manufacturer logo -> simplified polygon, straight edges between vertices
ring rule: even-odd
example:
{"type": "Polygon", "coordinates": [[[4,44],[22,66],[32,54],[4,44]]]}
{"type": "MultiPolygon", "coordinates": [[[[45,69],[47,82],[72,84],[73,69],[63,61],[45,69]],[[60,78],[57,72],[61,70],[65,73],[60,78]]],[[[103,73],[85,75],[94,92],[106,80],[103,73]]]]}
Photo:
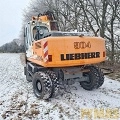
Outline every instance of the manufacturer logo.
{"type": "Polygon", "coordinates": [[[61,61],[70,60],[74,60],[87,59],[96,58],[100,58],[100,52],[91,52],[89,53],[77,53],[65,54],[61,54],[61,61]]]}
{"type": "Polygon", "coordinates": [[[83,42],[74,42],[74,48],[76,49],[80,49],[91,48],[91,44],[90,41],[86,43],[87,42],[81,41],[83,42]]]}

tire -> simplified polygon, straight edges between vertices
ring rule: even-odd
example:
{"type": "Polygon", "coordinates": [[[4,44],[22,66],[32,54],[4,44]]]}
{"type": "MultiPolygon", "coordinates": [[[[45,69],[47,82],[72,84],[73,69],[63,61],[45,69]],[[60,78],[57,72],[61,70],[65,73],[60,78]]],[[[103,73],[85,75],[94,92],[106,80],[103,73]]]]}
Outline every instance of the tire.
{"type": "Polygon", "coordinates": [[[37,72],[34,74],[33,81],[33,91],[36,97],[42,99],[46,100],[50,98],[52,91],[52,82],[49,76],[43,72],[37,72]]]}
{"type": "Polygon", "coordinates": [[[52,92],[50,97],[52,98],[53,97],[57,96],[57,95],[59,91],[59,81],[57,76],[55,72],[49,70],[45,72],[47,73],[45,74],[48,74],[51,79],[52,83],[52,92]]]}
{"type": "Polygon", "coordinates": [[[26,64],[26,79],[28,82],[32,82],[32,78],[33,79],[29,72],[28,64],[26,64]]]}
{"type": "Polygon", "coordinates": [[[89,77],[89,82],[83,81],[84,82],[80,82],[81,88],[82,86],[85,90],[89,90],[98,89],[101,85],[102,87],[102,85],[104,82],[104,76],[101,70],[100,69],[100,68],[93,66],[86,66],[85,69],[89,69],[91,71],[89,72],[84,74],[84,75],[89,77]]]}
{"type": "Polygon", "coordinates": [[[99,67],[96,66],[95,68],[99,75],[99,79],[101,79],[99,81],[98,88],[102,86],[104,82],[104,74],[99,67]]]}

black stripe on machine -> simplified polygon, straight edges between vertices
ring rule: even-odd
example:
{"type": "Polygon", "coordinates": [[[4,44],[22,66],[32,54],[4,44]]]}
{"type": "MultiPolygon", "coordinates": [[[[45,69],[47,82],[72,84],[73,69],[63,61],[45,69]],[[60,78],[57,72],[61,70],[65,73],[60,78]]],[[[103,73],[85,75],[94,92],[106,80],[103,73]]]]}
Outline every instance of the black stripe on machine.
{"type": "Polygon", "coordinates": [[[73,60],[86,59],[96,58],[100,58],[100,52],[91,52],[89,53],[77,53],[67,54],[63,54],[59,55],[61,56],[61,61],[69,60],[73,60]]]}

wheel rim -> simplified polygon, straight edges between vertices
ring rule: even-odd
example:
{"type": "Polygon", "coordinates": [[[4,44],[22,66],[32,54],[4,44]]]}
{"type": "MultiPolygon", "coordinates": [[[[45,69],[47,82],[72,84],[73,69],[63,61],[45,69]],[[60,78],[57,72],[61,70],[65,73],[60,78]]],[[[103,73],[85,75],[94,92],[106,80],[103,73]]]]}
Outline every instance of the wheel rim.
{"type": "Polygon", "coordinates": [[[37,91],[40,92],[42,91],[42,86],[40,81],[38,79],[36,83],[37,91]]]}
{"type": "Polygon", "coordinates": [[[84,84],[88,85],[92,84],[91,83],[90,75],[88,74],[84,74],[84,76],[86,76],[89,80],[90,81],[85,81],[84,84]]]}

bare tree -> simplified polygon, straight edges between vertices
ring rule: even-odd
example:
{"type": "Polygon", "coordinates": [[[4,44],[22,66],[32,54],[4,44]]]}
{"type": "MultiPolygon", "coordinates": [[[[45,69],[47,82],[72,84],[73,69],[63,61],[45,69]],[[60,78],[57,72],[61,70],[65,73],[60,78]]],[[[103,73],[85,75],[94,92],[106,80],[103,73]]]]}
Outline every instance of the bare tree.
{"type": "MultiPolygon", "coordinates": [[[[24,16],[23,24],[24,26],[24,23],[30,20],[33,15],[38,15],[38,13],[43,13],[43,12],[48,10],[53,12],[54,13],[59,26],[60,30],[65,31],[71,31],[75,30],[80,31],[84,31],[93,32],[95,36],[97,36],[99,30],[99,35],[104,38],[106,38],[106,45],[111,54],[110,57],[111,60],[114,65],[114,59],[115,51],[118,49],[120,49],[119,45],[120,43],[120,35],[119,31],[120,27],[120,4],[119,0],[98,0],[100,1],[94,0],[43,0],[36,0],[32,1],[28,8],[24,12],[23,18],[24,16]]],[[[23,31],[22,29],[22,31],[21,34],[23,31]]]]}

